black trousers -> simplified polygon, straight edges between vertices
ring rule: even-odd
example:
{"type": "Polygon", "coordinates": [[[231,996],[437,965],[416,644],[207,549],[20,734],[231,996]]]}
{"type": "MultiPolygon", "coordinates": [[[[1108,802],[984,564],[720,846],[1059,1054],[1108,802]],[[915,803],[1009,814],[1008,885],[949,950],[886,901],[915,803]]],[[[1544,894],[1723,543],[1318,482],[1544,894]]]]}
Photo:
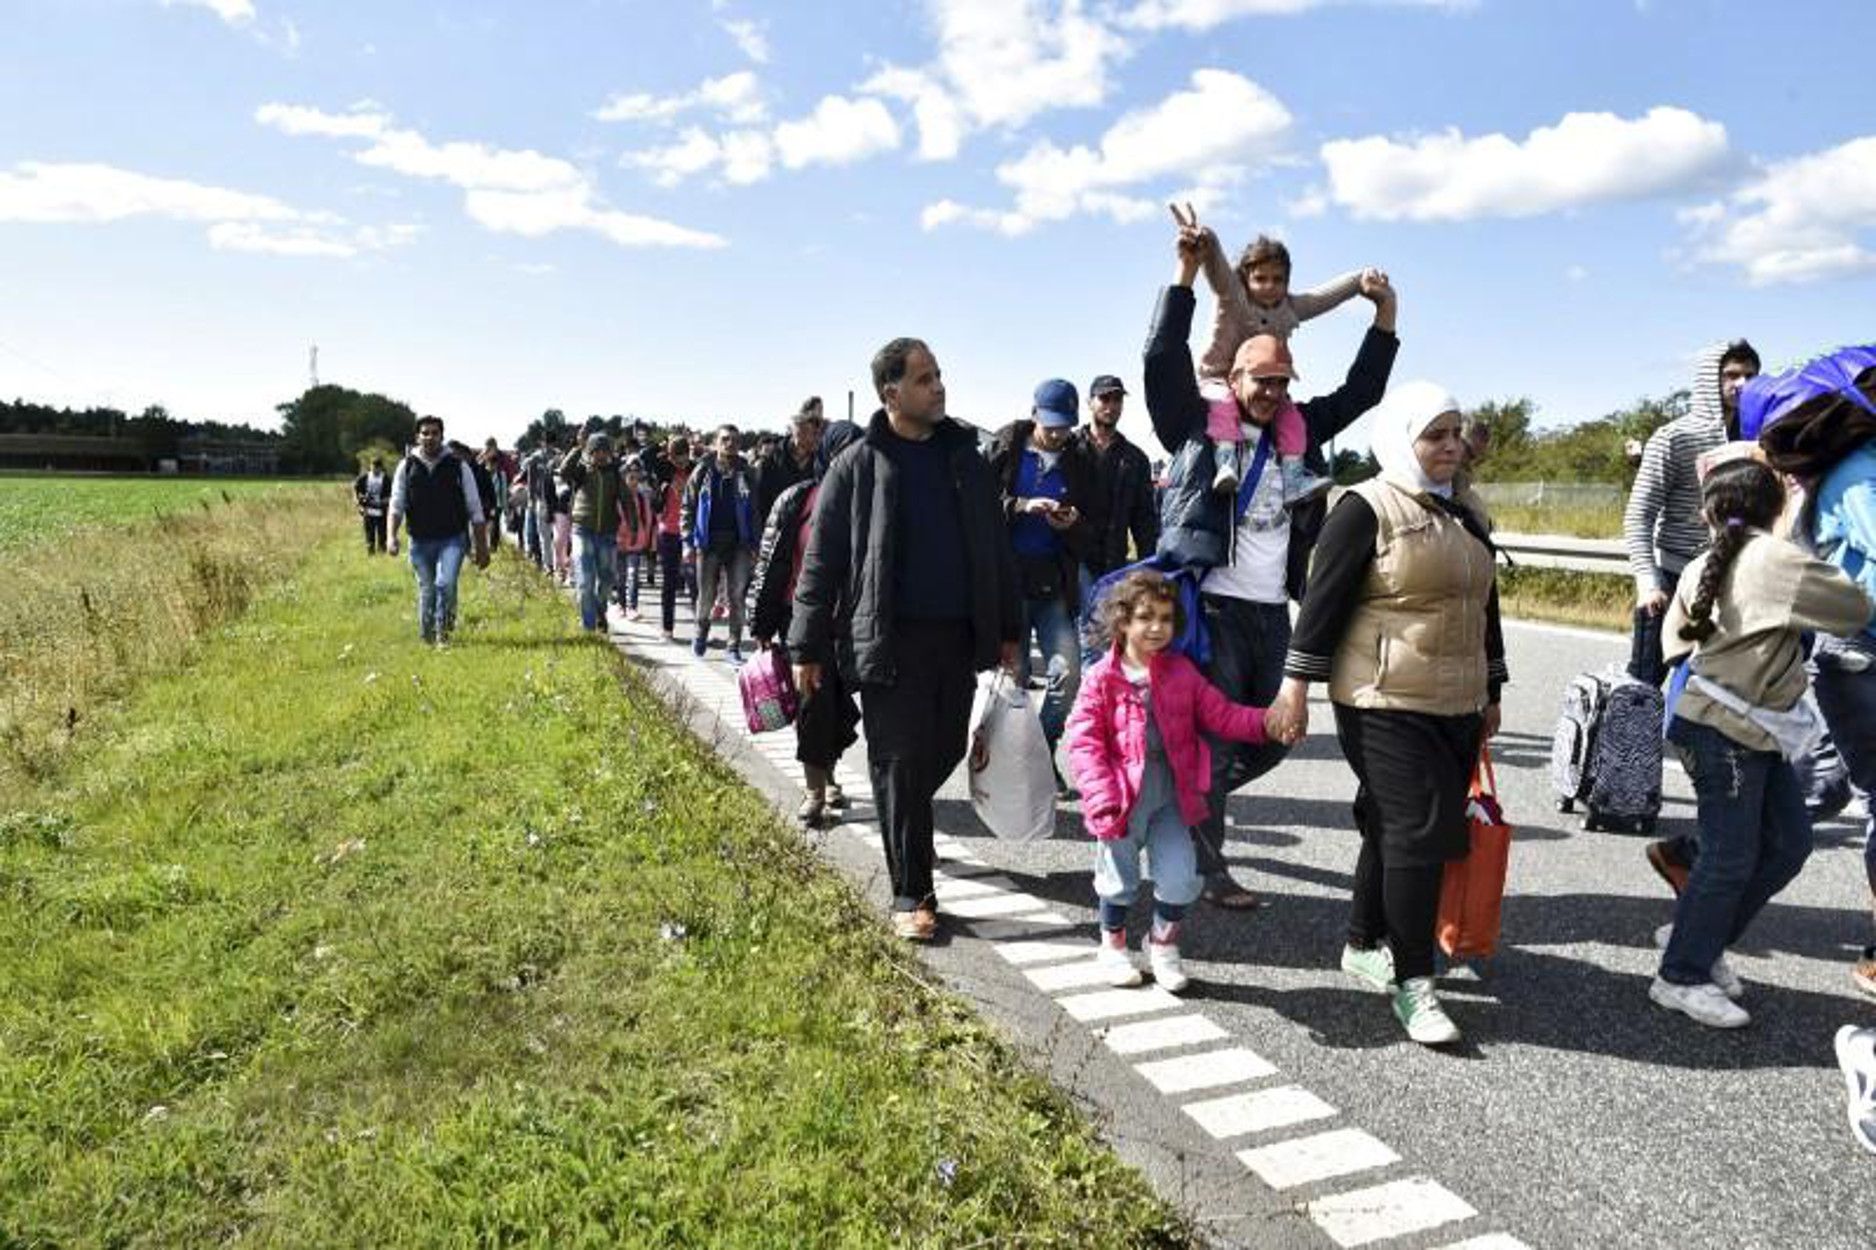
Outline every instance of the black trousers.
{"type": "Polygon", "coordinates": [[[365,515],[363,521],[366,545],[368,554],[383,553],[386,549],[388,517],[381,515],[375,516],[365,515]]]}
{"type": "Polygon", "coordinates": [[[935,902],[933,882],[933,801],[936,791],[964,758],[975,681],[970,628],[965,622],[924,622],[903,620],[894,621],[892,647],[896,679],[892,684],[862,683],[860,692],[870,774],[896,911],[910,911],[935,902]]]}
{"type": "MultiPolygon", "coordinates": [[[[1291,625],[1287,604],[1264,604],[1223,596],[1201,595],[1210,651],[1205,677],[1232,701],[1268,707],[1282,684],[1283,664],[1290,643],[1291,625]]],[[[1288,753],[1289,747],[1273,740],[1257,747],[1209,737],[1212,767],[1206,819],[1195,829],[1199,868],[1208,883],[1229,874],[1224,852],[1224,808],[1231,792],[1272,770],[1288,753]]]]}

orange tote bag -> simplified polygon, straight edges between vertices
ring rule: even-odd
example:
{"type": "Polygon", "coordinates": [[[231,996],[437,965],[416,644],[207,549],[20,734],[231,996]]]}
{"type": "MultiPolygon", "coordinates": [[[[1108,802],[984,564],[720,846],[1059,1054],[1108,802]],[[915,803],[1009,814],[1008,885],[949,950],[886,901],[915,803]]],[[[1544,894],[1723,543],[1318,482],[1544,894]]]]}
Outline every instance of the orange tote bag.
{"type": "Polygon", "coordinates": [[[1494,955],[1498,942],[1512,831],[1502,815],[1489,749],[1482,749],[1480,761],[1475,767],[1467,809],[1470,852],[1465,859],[1448,863],[1444,869],[1437,926],[1438,945],[1453,959],[1487,958],[1494,955]]]}

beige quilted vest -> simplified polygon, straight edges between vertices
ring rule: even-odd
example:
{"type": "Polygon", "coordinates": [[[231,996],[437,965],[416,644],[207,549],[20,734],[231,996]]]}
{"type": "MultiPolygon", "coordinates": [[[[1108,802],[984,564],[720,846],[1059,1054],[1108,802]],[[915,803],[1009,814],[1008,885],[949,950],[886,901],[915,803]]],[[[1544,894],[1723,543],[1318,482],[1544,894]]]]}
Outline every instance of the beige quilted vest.
{"type": "Polygon", "coordinates": [[[1487,702],[1486,611],[1496,574],[1492,554],[1457,521],[1424,497],[1382,478],[1351,488],[1369,504],[1377,518],[1376,553],[1356,608],[1334,658],[1329,692],[1334,702],[1353,707],[1403,710],[1446,716],[1480,712],[1487,702]]]}

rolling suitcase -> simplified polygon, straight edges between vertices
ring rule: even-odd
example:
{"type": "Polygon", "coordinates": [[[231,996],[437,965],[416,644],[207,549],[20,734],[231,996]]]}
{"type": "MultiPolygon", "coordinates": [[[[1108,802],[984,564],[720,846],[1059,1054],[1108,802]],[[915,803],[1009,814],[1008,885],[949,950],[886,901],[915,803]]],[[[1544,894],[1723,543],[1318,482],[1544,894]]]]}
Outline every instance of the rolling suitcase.
{"type": "Polygon", "coordinates": [[[1571,812],[1579,802],[1585,809],[1584,830],[1654,834],[1661,804],[1663,698],[1660,689],[1623,675],[1608,677],[1586,674],[1577,676],[1566,689],[1552,750],[1552,776],[1559,811],[1571,812]]]}

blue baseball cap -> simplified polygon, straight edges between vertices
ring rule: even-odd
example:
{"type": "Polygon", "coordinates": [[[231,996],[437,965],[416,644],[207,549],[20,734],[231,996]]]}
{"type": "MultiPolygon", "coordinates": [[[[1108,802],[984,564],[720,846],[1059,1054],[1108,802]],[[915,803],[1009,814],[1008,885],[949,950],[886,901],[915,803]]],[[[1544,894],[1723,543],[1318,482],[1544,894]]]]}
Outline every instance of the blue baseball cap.
{"type": "Polygon", "coordinates": [[[1078,424],[1080,404],[1078,391],[1071,382],[1060,378],[1046,380],[1037,387],[1034,393],[1035,418],[1040,425],[1053,428],[1073,427],[1078,424]]]}

